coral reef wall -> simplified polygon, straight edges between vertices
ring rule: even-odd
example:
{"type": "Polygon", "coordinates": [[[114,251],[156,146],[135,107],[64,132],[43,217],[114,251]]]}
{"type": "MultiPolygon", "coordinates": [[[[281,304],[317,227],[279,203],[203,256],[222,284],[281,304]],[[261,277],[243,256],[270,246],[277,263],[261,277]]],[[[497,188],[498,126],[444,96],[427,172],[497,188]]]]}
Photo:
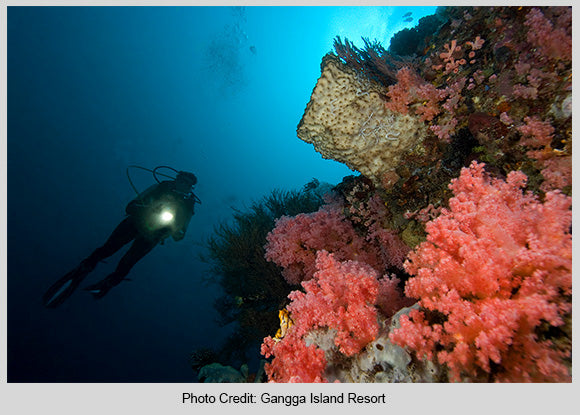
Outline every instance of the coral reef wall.
{"type": "Polygon", "coordinates": [[[439,9],[438,20],[443,22],[429,39],[427,46],[412,57],[398,57],[386,51],[376,43],[366,42],[366,50],[357,49],[349,43],[335,42],[336,53],[325,56],[322,62],[322,72],[297,130],[298,137],[311,144],[325,157],[337,160],[371,179],[375,185],[407,195],[416,192],[416,181],[429,185],[431,195],[443,191],[450,179],[457,176],[460,168],[476,158],[491,165],[504,175],[515,169],[522,169],[530,178],[530,183],[545,191],[558,188],[569,192],[571,181],[571,7],[530,8],[520,7],[449,7],[439,9]],[[373,76],[369,68],[376,72],[384,71],[383,76],[373,76]]]}
{"type": "Polygon", "coordinates": [[[421,20],[413,35],[395,36],[396,47],[387,52],[378,42],[365,41],[365,49],[359,49],[347,40],[335,42],[335,53],[323,57],[321,74],[297,130],[299,138],[314,145],[315,150],[360,172],[361,176],[345,178],[335,189],[334,197],[316,213],[279,219],[267,238],[266,257],[280,266],[287,281],[295,286],[278,335],[265,337],[261,352],[272,361],[265,366],[270,381],[417,382],[465,381],[472,382],[571,382],[571,258],[572,122],[571,99],[571,7],[444,7],[433,18],[421,20]],[[412,56],[397,56],[394,50],[412,52],[412,56]],[[413,45],[400,44],[413,36],[413,45]]]}

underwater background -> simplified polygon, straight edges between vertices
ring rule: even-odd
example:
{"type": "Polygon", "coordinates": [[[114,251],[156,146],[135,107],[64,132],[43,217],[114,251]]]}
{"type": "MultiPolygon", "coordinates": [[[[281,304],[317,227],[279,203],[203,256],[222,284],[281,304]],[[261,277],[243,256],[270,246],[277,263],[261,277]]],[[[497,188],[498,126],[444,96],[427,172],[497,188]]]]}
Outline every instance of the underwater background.
{"type": "MultiPolygon", "coordinates": [[[[344,165],[323,158],[296,136],[296,128],[320,72],[321,57],[332,49],[334,37],[341,36],[362,47],[361,36],[377,40],[388,48],[390,36],[436,10],[432,7],[8,7],[8,382],[188,382],[196,380],[188,355],[198,348],[218,348],[231,331],[218,325],[214,302],[220,295],[219,286],[202,284],[209,267],[199,258],[214,227],[231,219],[233,207],[242,210],[275,189],[300,189],[314,178],[334,185],[353,172],[344,165]],[[169,241],[157,247],[131,270],[130,277],[97,302],[81,287],[99,281],[114,269],[124,250],[98,266],[70,299],[57,309],[44,309],[40,298],[48,287],[103,243],[124,216],[125,206],[135,195],[126,177],[126,167],[134,164],[149,168],[161,165],[194,172],[198,178],[196,193],[201,199],[183,242],[169,241]]],[[[131,176],[139,191],[154,183],[151,174],[134,169],[131,176]]]]}

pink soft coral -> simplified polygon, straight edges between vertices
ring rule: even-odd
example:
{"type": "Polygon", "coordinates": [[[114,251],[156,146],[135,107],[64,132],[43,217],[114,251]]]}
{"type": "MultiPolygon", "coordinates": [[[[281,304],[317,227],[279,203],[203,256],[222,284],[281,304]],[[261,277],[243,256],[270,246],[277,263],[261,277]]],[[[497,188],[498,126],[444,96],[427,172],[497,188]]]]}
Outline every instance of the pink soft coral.
{"type": "Polygon", "coordinates": [[[522,134],[522,139],[520,140],[520,144],[534,148],[539,148],[549,146],[552,140],[555,131],[550,122],[540,120],[536,117],[524,117],[525,124],[521,125],[518,129],[522,134]]]}
{"type": "Polygon", "coordinates": [[[530,157],[536,159],[541,170],[542,175],[545,179],[540,188],[546,192],[550,190],[561,189],[567,186],[571,186],[572,180],[572,160],[571,155],[552,149],[551,144],[554,137],[555,130],[549,121],[542,121],[536,117],[525,117],[523,122],[526,122],[517,128],[523,134],[519,144],[525,145],[531,149],[526,153],[530,157]]]}
{"type": "Polygon", "coordinates": [[[544,178],[544,181],[541,186],[540,189],[545,192],[556,189],[563,189],[568,186],[572,185],[572,155],[566,155],[561,157],[550,157],[540,161],[542,168],[541,173],[544,178]]]}
{"type": "Polygon", "coordinates": [[[563,328],[571,310],[571,199],[558,192],[548,192],[543,204],[531,193],[521,193],[527,177],[521,172],[510,172],[506,181],[491,179],[483,172],[484,165],[474,163],[449,185],[456,196],[449,200],[450,210],[443,210],[441,216],[427,224],[428,240],[410,254],[404,268],[415,277],[408,280],[405,293],[409,296],[420,299],[421,311],[415,310],[400,319],[401,327],[391,334],[391,341],[415,350],[417,354],[447,365],[454,380],[460,380],[463,375],[478,376],[487,373],[496,381],[571,381],[567,364],[571,351],[566,335],[553,336],[563,328]]]}
{"type": "Polygon", "coordinates": [[[266,364],[265,370],[270,382],[299,383],[319,383],[325,381],[324,372],[327,363],[325,358],[324,351],[318,348],[314,345],[307,346],[304,341],[294,333],[288,335],[281,341],[277,343],[270,337],[265,338],[261,348],[261,352],[266,358],[275,356],[271,363],[266,364]]]}
{"type": "Polygon", "coordinates": [[[529,28],[527,35],[528,42],[537,47],[538,51],[543,55],[551,59],[572,60],[572,38],[571,34],[572,18],[572,10],[568,7],[562,7],[560,8],[552,8],[552,11],[557,10],[561,12],[560,16],[556,21],[556,26],[549,20],[545,16],[540,9],[534,8],[526,15],[525,25],[529,28]]]}
{"type": "Polygon", "coordinates": [[[316,269],[315,260],[318,250],[325,250],[334,254],[338,260],[355,260],[368,264],[377,270],[382,271],[388,264],[401,262],[401,252],[407,252],[400,246],[398,237],[381,232],[377,229],[374,236],[381,236],[385,243],[384,249],[375,243],[367,243],[364,236],[359,236],[350,221],[346,219],[342,213],[342,205],[335,203],[324,205],[319,211],[308,214],[300,214],[294,217],[283,217],[277,220],[275,229],[267,235],[266,253],[265,258],[283,267],[282,274],[289,284],[298,284],[302,281],[311,279],[316,269]]]}
{"type": "MultiPolygon", "coordinates": [[[[379,264],[368,263],[379,271],[383,270],[375,267],[377,265],[382,268],[387,267],[393,267],[402,268],[404,260],[410,249],[399,237],[394,230],[383,227],[389,214],[384,202],[376,193],[368,198],[362,197],[358,197],[359,192],[364,194],[369,190],[368,185],[365,189],[364,184],[362,188],[355,186],[351,192],[346,195],[346,202],[348,206],[349,218],[353,223],[362,225],[366,231],[365,240],[368,242],[364,249],[369,253],[377,254],[379,258],[379,264]]],[[[363,258],[347,258],[361,261],[363,258]]]]}
{"type": "Polygon", "coordinates": [[[420,78],[413,70],[407,67],[404,67],[397,72],[397,83],[388,87],[388,96],[390,100],[386,103],[386,107],[393,111],[408,115],[410,105],[415,107],[416,114],[421,116],[422,121],[430,121],[442,111],[438,102],[445,98],[446,94],[445,90],[439,90],[429,83],[420,78]]]}
{"type": "Polygon", "coordinates": [[[400,280],[394,275],[385,275],[379,279],[379,288],[376,303],[377,308],[380,310],[384,317],[391,317],[398,311],[404,307],[410,306],[415,302],[411,299],[404,296],[399,286],[400,280]]]}
{"type": "MultiPolygon", "coordinates": [[[[357,353],[377,336],[378,330],[377,310],[374,306],[379,292],[378,275],[370,266],[353,261],[340,262],[326,251],[318,251],[316,258],[316,270],[313,279],[302,283],[305,292],[295,291],[288,296],[293,302],[287,307],[294,323],[284,338],[276,343],[271,337],[265,338],[262,347],[262,352],[266,357],[275,356],[272,362],[265,367],[270,381],[287,382],[291,381],[310,382],[324,381],[323,373],[326,363],[324,352],[313,344],[306,346],[305,336],[317,329],[332,329],[335,333],[334,342],[340,352],[347,356],[351,356],[357,353]]],[[[396,281],[389,279],[385,285],[389,286],[396,281]]],[[[387,287],[384,294],[390,294],[391,289],[387,287]]]]}
{"type": "Polygon", "coordinates": [[[302,283],[306,292],[294,291],[288,297],[293,301],[288,307],[294,321],[298,335],[303,335],[313,329],[327,327],[337,330],[335,343],[343,354],[350,356],[360,351],[360,349],[375,338],[378,332],[377,312],[374,306],[379,290],[378,276],[375,270],[368,265],[354,261],[341,262],[325,251],[318,251],[316,262],[317,271],[313,279],[302,283]]]}

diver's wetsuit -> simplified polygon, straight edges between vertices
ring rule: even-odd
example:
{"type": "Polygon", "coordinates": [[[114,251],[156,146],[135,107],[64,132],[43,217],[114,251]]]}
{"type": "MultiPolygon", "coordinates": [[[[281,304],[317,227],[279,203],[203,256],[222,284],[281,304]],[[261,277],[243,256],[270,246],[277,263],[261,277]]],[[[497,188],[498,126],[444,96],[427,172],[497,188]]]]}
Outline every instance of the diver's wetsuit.
{"type": "Polygon", "coordinates": [[[193,195],[182,195],[175,192],[175,181],[164,181],[145,190],[140,196],[129,203],[126,208],[127,217],[120,223],[102,247],[98,248],[84,261],[89,268],[93,269],[99,261],[108,258],[129,242],[134,241],[129,249],[119,262],[114,272],[98,283],[86,288],[97,298],[104,296],[111,287],[120,283],[138,261],[146,255],[159,243],[171,235],[175,241],[182,240],[194,211],[195,200],[193,195]],[[160,210],[163,202],[170,203],[175,207],[175,218],[171,225],[156,227],[147,222],[147,217],[151,214],[151,210],[160,210]],[[157,202],[161,203],[156,206],[157,202]]]}
{"type": "MultiPolygon", "coordinates": [[[[125,245],[132,241],[134,242],[129,249],[120,260],[114,272],[109,275],[100,283],[94,285],[93,288],[100,286],[109,285],[114,286],[121,282],[135,264],[152,250],[160,241],[146,238],[140,234],[135,224],[134,218],[130,216],[122,221],[115,229],[102,247],[98,248],[87,258],[83,261],[83,265],[91,270],[95,268],[98,263],[114,254],[125,245]]],[[[107,293],[101,289],[99,293],[94,292],[95,297],[100,297],[107,293]]]]}
{"type": "Polygon", "coordinates": [[[113,287],[119,284],[127,275],[135,264],[146,255],[159,243],[170,236],[176,241],[183,239],[190,221],[194,213],[194,205],[198,199],[192,192],[185,194],[177,192],[175,181],[163,181],[158,184],[151,186],[128,204],[125,210],[128,216],[116,227],[103,246],[99,247],[76,268],[68,273],[49,288],[43,299],[45,306],[50,307],[56,307],[66,300],[78,286],[81,281],[94,269],[99,262],[111,256],[128,243],[133,241],[132,245],[119,262],[114,272],[99,282],[86,288],[96,298],[101,298],[113,287]],[[159,216],[167,207],[171,207],[172,220],[166,223],[159,222],[159,216]]]}

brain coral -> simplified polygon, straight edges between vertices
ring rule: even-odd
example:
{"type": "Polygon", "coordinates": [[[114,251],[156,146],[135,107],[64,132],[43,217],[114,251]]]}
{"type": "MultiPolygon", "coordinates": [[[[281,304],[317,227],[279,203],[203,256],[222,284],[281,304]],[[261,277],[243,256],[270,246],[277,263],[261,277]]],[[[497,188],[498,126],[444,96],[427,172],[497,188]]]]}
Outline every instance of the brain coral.
{"type": "Polygon", "coordinates": [[[380,184],[384,174],[394,169],[400,161],[402,156],[422,141],[426,131],[425,123],[418,116],[393,112],[385,107],[386,88],[357,73],[331,54],[324,56],[322,63],[322,74],[318,80],[297,130],[298,137],[304,141],[313,144],[315,148],[323,157],[341,162],[371,179],[376,184],[380,184]]]}

